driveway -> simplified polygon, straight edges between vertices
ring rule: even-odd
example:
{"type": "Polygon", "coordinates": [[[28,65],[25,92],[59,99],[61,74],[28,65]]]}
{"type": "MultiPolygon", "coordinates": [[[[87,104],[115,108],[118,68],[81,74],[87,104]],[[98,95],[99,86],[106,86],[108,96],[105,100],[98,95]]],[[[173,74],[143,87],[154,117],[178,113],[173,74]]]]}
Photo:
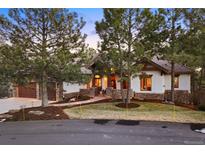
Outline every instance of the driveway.
{"type": "MultiPolygon", "coordinates": [[[[38,121],[16,122],[8,122],[0,123],[0,144],[27,144],[33,144],[37,145],[42,144],[81,144],[85,145],[92,144],[104,144],[108,145],[113,144],[179,144],[205,144],[205,134],[194,132],[192,129],[194,128],[194,124],[184,124],[178,123],[138,121],[112,120],[50,120],[48,121],[38,121]]],[[[205,125],[199,125],[203,127],[205,125]]]]}
{"type": "MultiPolygon", "coordinates": [[[[21,98],[14,97],[10,98],[0,99],[0,114],[7,112],[10,110],[15,109],[21,109],[22,107],[27,108],[40,106],[41,104],[41,100],[28,98],[21,98]]],[[[50,101],[49,103],[51,103],[50,101]]]]}

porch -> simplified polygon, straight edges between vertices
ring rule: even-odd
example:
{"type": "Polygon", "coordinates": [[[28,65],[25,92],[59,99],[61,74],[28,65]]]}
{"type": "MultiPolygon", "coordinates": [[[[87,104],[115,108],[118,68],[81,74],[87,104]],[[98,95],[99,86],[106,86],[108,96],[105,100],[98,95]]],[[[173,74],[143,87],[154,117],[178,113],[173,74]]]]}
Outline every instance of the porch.
{"type": "MultiPolygon", "coordinates": [[[[114,91],[114,89],[118,90],[122,88],[120,88],[119,76],[115,74],[105,75],[103,75],[95,74],[92,79],[90,83],[87,85],[87,89],[91,88],[95,88],[95,93],[96,95],[103,94],[107,94],[107,89],[110,90],[108,89],[113,89],[114,91]]],[[[127,89],[128,85],[126,81],[123,81],[123,89],[127,89]]]]}

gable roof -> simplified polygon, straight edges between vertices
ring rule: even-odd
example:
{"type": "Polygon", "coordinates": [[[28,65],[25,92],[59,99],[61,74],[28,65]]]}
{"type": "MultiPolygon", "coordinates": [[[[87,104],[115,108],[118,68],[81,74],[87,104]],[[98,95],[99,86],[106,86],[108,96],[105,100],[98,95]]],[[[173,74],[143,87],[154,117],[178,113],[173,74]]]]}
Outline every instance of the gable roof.
{"type": "MultiPolygon", "coordinates": [[[[160,59],[159,58],[155,56],[151,61],[151,62],[156,64],[158,66],[164,71],[167,73],[171,73],[171,63],[166,60],[160,59]]],[[[188,74],[192,73],[192,70],[186,66],[179,64],[175,63],[174,70],[175,73],[178,74],[188,74]]]]}
{"type": "MultiPolygon", "coordinates": [[[[143,62],[147,61],[146,62],[150,63],[150,64],[155,66],[160,70],[166,73],[166,74],[170,74],[171,72],[171,63],[167,60],[160,59],[156,56],[155,56],[151,59],[153,60],[146,60],[143,62]]],[[[176,74],[191,74],[192,72],[192,70],[186,66],[183,66],[185,65],[175,63],[175,67],[174,69],[176,74]]],[[[88,67],[90,67],[94,64],[99,60],[101,59],[101,57],[99,53],[95,55],[94,55],[92,60],[91,61],[91,62],[88,67]]]]}
{"type": "Polygon", "coordinates": [[[87,67],[90,67],[94,64],[96,64],[94,63],[101,59],[100,53],[96,53],[91,60],[87,67]]]}

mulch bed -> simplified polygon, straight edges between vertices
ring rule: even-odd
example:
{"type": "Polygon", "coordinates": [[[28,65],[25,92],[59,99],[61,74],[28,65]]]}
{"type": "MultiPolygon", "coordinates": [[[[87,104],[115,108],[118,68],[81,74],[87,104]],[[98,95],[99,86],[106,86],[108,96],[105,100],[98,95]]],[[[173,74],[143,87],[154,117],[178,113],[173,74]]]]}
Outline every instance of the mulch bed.
{"type": "Polygon", "coordinates": [[[128,109],[132,108],[136,108],[140,106],[139,104],[133,103],[127,103],[129,104],[125,103],[121,103],[114,105],[121,108],[128,108],[128,109]]]}
{"type": "Polygon", "coordinates": [[[8,121],[16,121],[33,120],[56,120],[69,119],[69,117],[64,113],[62,108],[60,107],[56,107],[50,106],[48,107],[39,107],[27,108],[23,110],[22,109],[17,112],[13,113],[8,113],[10,112],[6,113],[9,114],[13,116],[12,118],[8,119],[5,120],[8,121]],[[42,111],[45,113],[41,115],[34,115],[36,114],[27,113],[30,111],[42,111]]]}
{"type": "Polygon", "coordinates": [[[179,104],[177,103],[174,105],[178,106],[188,108],[192,110],[198,110],[197,106],[190,104],[179,104]]]}

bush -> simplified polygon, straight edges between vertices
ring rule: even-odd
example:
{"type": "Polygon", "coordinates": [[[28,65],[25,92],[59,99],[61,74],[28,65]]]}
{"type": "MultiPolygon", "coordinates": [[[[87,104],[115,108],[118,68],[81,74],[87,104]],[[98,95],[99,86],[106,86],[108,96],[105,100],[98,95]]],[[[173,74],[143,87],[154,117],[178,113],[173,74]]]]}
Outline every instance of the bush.
{"type": "Polygon", "coordinates": [[[199,110],[201,111],[205,111],[205,104],[200,104],[198,107],[199,110]]]}
{"type": "Polygon", "coordinates": [[[91,97],[84,95],[80,95],[78,98],[79,101],[82,101],[91,99],[91,97]]]}
{"type": "Polygon", "coordinates": [[[9,96],[9,85],[7,84],[0,84],[0,98],[7,97],[9,96]]]}

